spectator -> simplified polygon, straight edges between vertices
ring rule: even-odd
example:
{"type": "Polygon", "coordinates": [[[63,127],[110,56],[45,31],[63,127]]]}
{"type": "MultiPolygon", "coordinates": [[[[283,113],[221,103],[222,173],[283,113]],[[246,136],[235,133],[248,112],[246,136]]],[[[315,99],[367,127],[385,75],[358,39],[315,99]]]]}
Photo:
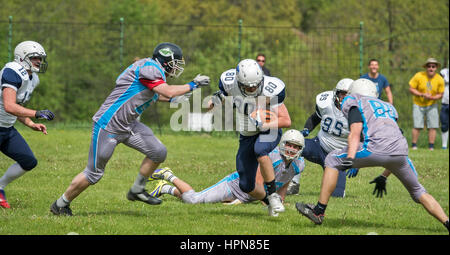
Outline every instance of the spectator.
{"type": "Polygon", "coordinates": [[[379,68],[379,61],[376,59],[370,59],[368,65],[369,72],[365,74],[361,75],[360,79],[361,78],[369,79],[376,84],[378,91],[378,97],[380,100],[383,88],[385,92],[389,103],[393,105],[393,97],[390,86],[386,77],[378,72],[379,68]]]}
{"type": "Polygon", "coordinates": [[[441,126],[442,138],[442,149],[447,149],[448,140],[449,120],[449,72],[448,67],[443,69],[442,69],[440,73],[443,78],[444,78],[445,86],[444,94],[443,94],[441,110],[440,115],[441,126]]]}
{"type": "Polygon", "coordinates": [[[409,90],[412,95],[413,93],[413,117],[412,144],[412,148],[413,150],[417,149],[417,143],[421,129],[424,129],[424,116],[427,120],[426,124],[428,131],[429,150],[434,150],[434,143],[436,135],[436,130],[439,126],[439,117],[437,101],[442,98],[444,90],[444,81],[440,74],[436,75],[436,70],[440,67],[440,63],[435,58],[429,58],[423,66],[427,70],[416,73],[413,78],[409,82],[409,90]]]}
{"type": "Polygon", "coordinates": [[[260,53],[259,53],[256,58],[256,60],[262,69],[264,73],[264,75],[269,76],[271,76],[270,72],[271,71],[264,66],[265,64],[266,58],[264,54],[260,53]]]}

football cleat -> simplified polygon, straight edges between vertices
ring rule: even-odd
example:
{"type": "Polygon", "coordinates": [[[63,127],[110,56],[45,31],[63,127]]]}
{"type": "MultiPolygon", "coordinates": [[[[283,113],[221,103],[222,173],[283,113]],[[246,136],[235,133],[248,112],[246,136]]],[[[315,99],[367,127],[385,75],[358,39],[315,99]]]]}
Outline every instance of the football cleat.
{"type": "Polygon", "coordinates": [[[286,195],[295,195],[299,193],[299,190],[300,184],[293,181],[291,181],[288,185],[287,191],[286,195]]]}
{"type": "Polygon", "coordinates": [[[3,189],[0,189],[0,207],[6,208],[10,208],[10,206],[6,198],[6,197],[5,193],[3,189]]]}
{"type": "Polygon", "coordinates": [[[160,180],[157,184],[154,190],[150,192],[150,195],[154,197],[158,197],[162,195],[161,190],[162,192],[162,187],[165,185],[169,185],[167,181],[163,180],[160,180]]]}
{"type": "Polygon", "coordinates": [[[318,225],[322,224],[324,217],[324,215],[316,215],[313,210],[314,206],[315,205],[302,203],[300,202],[301,203],[296,203],[296,208],[301,214],[309,219],[317,225],[318,225]]]}
{"type": "Polygon", "coordinates": [[[277,213],[284,212],[285,210],[284,206],[283,206],[281,198],[279,194],[277,193],[273,193],[267,197],[269,202],[269,205],[272,210],[277,213]]]}
{"type": "Polygon", "coordinates": [[[139,201],[152,205],[157,205],[162,203],[162,200],[152,196],[144,190],[142,192],[138,193],[133,193],[130,189],[127,195],[127,199],[131,201],[139,201]]]}
{"type": "Polygon", "coordinates": [[[279,213],[274,210],[273,207],[272,208],[269,204],[267,207],[269,216],[276,217],[280,216],[279,215],[279,213]]]}
{"type": "Polygon", "coordinates": [[[170,181],[170,179],[173,175],[173,173],[171,169],[167,167],[160,169],[156,169],[154,173],[149,177],[149,181],[158,180],[163,180],[170,181]]]}
{"type": "Polygon", "coordinates": [[[69,206],[70,205],[68,205],[64,207],[58,207],[56,201],[51,205],[50,210],[54,215],[72,216],[73,216],[72,212],[69,206]]]}

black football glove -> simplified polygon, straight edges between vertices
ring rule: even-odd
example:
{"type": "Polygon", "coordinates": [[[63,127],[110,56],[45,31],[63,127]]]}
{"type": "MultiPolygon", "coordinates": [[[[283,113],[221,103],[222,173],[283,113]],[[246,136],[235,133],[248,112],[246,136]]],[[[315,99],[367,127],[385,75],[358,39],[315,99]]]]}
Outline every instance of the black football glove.
{"type": "Polygon", "coordinates": [[[37,112],[36,110],[35,117],[38,119],[45,119],[50,121],[54,119],[55,116],[54,115],[50,110],[38,110],[37,112]]]}
{"type": "Polygon", "coordinates": [[[387,195],[386,186],[387,179],[385,176],[381,175],[371,181],[369,184],[371,184],[375,183],[375,187],[373,193],[374,196],[376,192],[376,197],[382,198],[383,196],[383,191],[385,195],[387,195]]]}
{"type": "Polygon", "coordinates": [[[301,131],[301,132],[304,137],[307,137],[310,133],[309,129],[305,128],[301,131]]]}

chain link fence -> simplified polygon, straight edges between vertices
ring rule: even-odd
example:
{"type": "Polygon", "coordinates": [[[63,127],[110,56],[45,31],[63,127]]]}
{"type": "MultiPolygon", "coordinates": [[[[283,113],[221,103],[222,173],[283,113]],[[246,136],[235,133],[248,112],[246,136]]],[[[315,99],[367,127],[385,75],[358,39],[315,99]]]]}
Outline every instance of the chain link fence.
{"type": "MultiPolygon", "coordinates": [[[[45,74],[40,75],[41,83],[30,102],[29,107],[50,109],[56,113],[58,121],[69,123],[80,122],[89,123],[92,117],[115,86],[115,78],[137,58],[150,57],[155,46],[160,42],[169,41],[180,45],[183,50],[186,62],[185,70],[179,79],[168,80],[168,84],[185,84],[199,73],[211,76],[212,83],[210,87],[202,90],[202,96],[207,96],[218,90],[218,79],[223,71],[235,67],[240,59],[255,58],[258,53],[266,54],[266,67],[270,69],[272,75],[284,81],[286,85],[287,96],[285,101],[291,116],[293,127],[301,128],[309,115],[314,112],[315,96],[324,90],[332,90],[340,79],[346,77],[357,79],[361,73],[367,72],[367,61],[371,58],[380,58],[381,71],[393,85],[394,101],[403,103],[397,106],[401,119],[407,125],[411,120],[411,99],[407,90],[408,81],[421,67],[423,61],[432,55],[444,63],[448,62],[448,28],[436,29],[423,29],[395,35],[372,35],[363,33],[363,27],[358,24],[348,27],[327,27],[310,29],[307,34],[295,27],[246,26],[242,21],[237,21],[235,26],[201,26],[165,24],[137,24],[121,19],[117,22],[103,23],[47,23],[14,21],[11,16],[8,21],[0,21],[0,59],[2,64],[12,60],[15,45],[24,40],[34,40],[42,44],[47,51],[49,67],[45,74]],[[400,46],[417,53],[413,56],[404,54],[395,48],[400,46]]],[[[168,127],[171,114],[177,109],[170,109],[168,104],[157,103],[143,113],[142,120],[149,126],[168,127]]]]}

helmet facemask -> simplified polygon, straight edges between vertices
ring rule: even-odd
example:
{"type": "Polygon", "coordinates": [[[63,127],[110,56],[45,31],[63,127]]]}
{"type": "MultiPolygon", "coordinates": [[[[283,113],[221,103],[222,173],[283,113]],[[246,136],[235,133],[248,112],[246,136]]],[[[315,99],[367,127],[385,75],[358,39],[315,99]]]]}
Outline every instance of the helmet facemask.
{"type": "Polygon", "coordinates": [[[244,96],[252,97],[256,97],[260,95],[262,91],[264,82],[264,76],[259,83],[255,84],[245,85],[242,83],[238,81],[237,82],[238,86],[240,90],[244,96]],[[245,89],[252,88],[256,88],[255,90],[250,92],[245,89]]]}
{"type": "Polygon", "coordinates": [[[287,160],[291,160],[299,158],[303,150],[303,146],[300,144],[293,143],[292,141],[282,141],[280,144],[280,151],[282,156],[287,160]]]}
{"type": "Polygon", "coordinates": [[[174,59],[172,55],[172,60],[166,63],[166,67],[164,67],[169,76],[172,77],[176,78],[180,76],[183,73],[184,69],[185,62],[184,59],[174,59]]]}
{"type": "Polygon", "coordinates": [[[348,92],[344,90],[340,90],[336,89],[334,91],[334,98],[335,106],[339,109],[344,97],[346,96],[348,92]]]}

